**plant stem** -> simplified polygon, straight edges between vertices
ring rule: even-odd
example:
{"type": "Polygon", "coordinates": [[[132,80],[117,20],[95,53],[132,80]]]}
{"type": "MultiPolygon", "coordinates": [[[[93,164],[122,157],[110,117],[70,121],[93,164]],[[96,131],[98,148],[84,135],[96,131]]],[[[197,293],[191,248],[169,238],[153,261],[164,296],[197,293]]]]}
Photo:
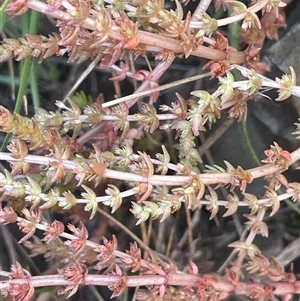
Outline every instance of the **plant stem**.
{"type": "Polygon", "coordinates": [[[249,12],[255,13],[259,11],[265,7],[268,4],[269,0],[260,0],[255,4],[247,9],[247,11],[243,13],[233,16],[232,16],[222,19],[217,20],[218,24],[218,27],[227,25],[242,20],[247,16],[249,12]]]}
{"type": "Polygon", "coordinates": [[[126,96],[113,100],[106,102],[102,105],[104,108],[113,106],[118,104],[122,102],[126,102],[136,98],[138,98],[149,95],[155,92],[162,91],[168,89],[184,84],[201,79],[202,79],[211,75],[211,74],[212,73],[208,72],[203,74],[193,76],[188,78],[179,80],[166,84],[162,85],[158,87],[139,92],[136,91],[136,92],[131,95],[126,96]]]}
{"type": "MultiPolygon", "coordinates": [[[[111,178],[128,181],[129,178],[133,182],[148,183],[152,185],[180,186],[188,184],[196,176],[193,174],[188,176],[178,175],[153,175],[148,178],[138,174],[131,173],[113,170],[111,169],[106,169],[104,173],[104,178],[111,178]]],[[[199,174],[198,177],[205,185],[220,184],[226,184],[231,183],[232,177],[231,173],[209,173],[207,174],[199,174]]],[[[273,174],[281,170],[281,168],[273,164],[264,164],[266,165],[246,170],[246,171],[250,173],[254,179],[266,176],[266,175],[273,174]]],[[[59,161],[55,158],[33,155],[26,155],[22,160],[29,163],[44,165],[47,165],[51,162],[59,161]]],[[[62,160],[62,163],[65,168],[75,171],[77,168],[77,163],[67,160],[62,160]]],[[[11,162],[19,161],[20,160],[13,157],[8,153],[0,152],[0,156],[1,160],[5,160],[11,162]]],[[[299,148],[290,154],[292,159],[290,162],[291,165],[300,159],[300,148],[299,148]]]]}
{"type": "Polygon", "coordinates": [[[193,13],[192,19],[190,20],[194,21],[197,20],[197,15],[201,15],[206,12],[211,3],[212,0],[200,0],[199,4],[198,5],[193,13]]]}
{"type": "MultiPolygon", "coordinates": [[[[138,32],[139,43],[160,48],[161,50],[166,49],[170,50],[176,53],[183,53],[183,50],[180,46],[181,42],[177,40],[164,36],[163,40],[158,34],[157,34],[140,30],[138,32]]],[[[50,8],[47,4],[37,0],[27,0],[27,6],[32,9],[36,10],[49,16],[67,21],[74,19],[69,13],[59,10],[54,10],[50,8]]],[[[192,51],[191,55],[197,56],[213,60],[223,60],[227,58],[227,54],[225,52],[215,49],[200,45],[195,51],[192,51]]],[[[227,51],[231,62],[232,63],[239,64],[245,62],[245,56],[244,52],[227,51]]],[[[119,33],[120,31],[118,27],[114,26],[113,29],[109,30],[108,34],[111,38],[116,39],[121,41],[124,40],[123,35],[119,33]]],[[[96,19],[88,18],[82,23],[82,27],[87,28],[85,29],[95,30],[96,26],[96,19]]]]}
{"type": "MultiPolygon", "coordinates": [[[[27,284],[29,280],[32,286],[37,287],[53,286],[74,285],[82,285],[80,284],[88,285],[109,286],[118,282],[122,276],[89,274],[85,276],[84,283],[65,280],[62,275],[33,276],[28,279],[12,279],[9,281],[0,281],[0,290],[8,290],[11,284],[18,285],[27,284]]],[[[142,275],[126,276],[126,285],[129,287],[143,286],[158,285],[168,285],[179,286],[196,287],[200,284],[205,285],[203,281],[205,281],[202,276],[186,274],[168,273],[168,276],[156,275],[142,275]]],[[[211,279],[207,285],[211,285],[214,290],[221,292],[221,291],[235,295],[251,295],[259,289],[264,291],[266,284],[264,283],[245,283],[239,282],[235,285],[226,280],[218,279],[211,279]]],[[[268,283],[273,289],[274,295],[285,295],[289,293],[296,294],[300,294],[300,281],[295,281],[294,283],[280,282],[268,283]]]]}

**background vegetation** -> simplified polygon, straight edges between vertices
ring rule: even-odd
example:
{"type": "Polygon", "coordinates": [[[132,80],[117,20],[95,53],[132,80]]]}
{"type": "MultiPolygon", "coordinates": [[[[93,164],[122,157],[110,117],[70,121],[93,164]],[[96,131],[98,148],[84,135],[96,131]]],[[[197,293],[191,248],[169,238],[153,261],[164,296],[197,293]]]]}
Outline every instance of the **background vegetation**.
{"type": "Polygon", "coordinates": [[[1,204],[1,277],[0,288],[4,300],[53,300],[69,298],[76,300],[208,300],[298,300],[300,292],[299,271],[300,222],[299,143],[300,132],[299,79],[299,3],[292,1],[261,0],[257,1],[153,1],[62,1],[2,1],[0,12],[1,43],[0,48],[0,87],[1,173],[0,182],[1,204]]]}

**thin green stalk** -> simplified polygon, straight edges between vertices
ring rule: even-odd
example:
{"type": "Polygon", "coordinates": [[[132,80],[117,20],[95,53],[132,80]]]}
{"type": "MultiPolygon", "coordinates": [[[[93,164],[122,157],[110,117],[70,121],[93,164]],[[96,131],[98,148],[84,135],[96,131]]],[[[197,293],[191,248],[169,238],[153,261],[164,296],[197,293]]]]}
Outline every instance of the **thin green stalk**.
{"type": "MultiPolygon", "coordinates": [[[[230,45],[238,50],[239,50],[239,26],[237,22],[232,23],[228,24],[229,36],[230,45]]],[[[229,16],[232,15],[233,11],[233,9],[231,8],[229,8],[228,13],[229,16]]]]}
{"type": "MultiPolygon", "coordinates": [[[[35,66],[36,65],[31,63],[30,78],[30,84],[33,102],[34,108],[39,107],[40,107],[40,100],[39,96],[37,80],[36,73],[34,72],[35,66]]],[[[29,31],[32,35],[33,34],[37,33],[38,28],[39,18],[40,13],[36,11],[32,10],[32,12],[30,18],[30,24],[29,31]]]]}
{"type": "MultiPolygon", "coordinates": [[[[25,93],[30,75],[31,75],[32,57],[29,57],[25,59],[21,65],[20,76],[20,85],[19,89],[16,103],[14,111],[18,113],[20,110],[22,105],[23,97],[25,93]]],[[[35,34],[37,32],[38,26],[39,13],[33,10],[29,13],[31,14],[26,14],[22,16],[22,33],[23,35],[27,33],[31,34],[35,34]]]]}
{"type": "Polygon", "coordinates": [[[23,96],[25,95],[25,91],[27,87],[28,80],[30,75],[30,71],[32,62],[32,57],[27,58],[21,62],[20,73],[20,86],[18,92],[17,98],[14,110],[15,112],[19,113],[23,102],[23,96]]]}
{"type": "Polygon", "coordinates": [[[257,166],[261,166],[262,164],[258,157],[250,139],[248,130],[246,124],[247,123],[243,120],[242,119],[239,123],[239,127],[243,140],[245,146],[253,161],[257,166]]]}
{"type": "Polygon", "coordinates": [[[1,152],[4,151],[8,143],[9,142],[12,135],[13,134],[10,133],[6,134],[6,135],[1,146],[0,150],[1,152]]]}
{"type": "MultiPolygon", "coordinates": [[[[19,113],[23,102],[23,97],[25,93],[27,86],[29,78],[30,78],[32,62],[33,58],[29,57],[24,60],[20,65],[20,86],[18,92],[17,99],[15,105],[14,111],[18,113],[19,113]]],[[[33,10],[23,15],[21,19],[22,21],[22,33],[23,35],[27,33],[34,34],[37,32],[38,26],[38,22],[39,12],[33,10]]],[[[1,146],[0,150],[3,151],[9,141],[11,134],[7,134],[1,146]]]]}
{"type": "Polygon", "coordinates": [[[10,0],[5,0],[1,6],[0,9],[0,31],[1,33],[3,29],[6,22],[8,18],[8,14],[5,11],[5,9],[8,4],[10,0]]]}
{"type": "MultiPolygon", "coordinates": [[[[239,128],[246,148],[252,159],[257,166],[258,166],[262,165],[252,145],[247,128],[246,123],[243,119],[239,123],[239,128]]],[[[228,24],[229,36],[230,45],[234,47],[238,50],[239,50],[239,26],[237,22],[232,23],[228,24]]],[[[236,81],[241,79],[240,73],[236,71],[238,70],[233,70],[232,72],[236,81]]],[[[229,9],[228,14],[231,15],[232,13],[232,9],[233,8],[229,9]]]]}
{"type": "Polygon", "coordinates": [[[287,200],[284,200],[285,204],[289,207],[296,213],[300,216],[300,208],[293,202],[289,199],[285,199],[287,200]]]}
{"type": "Polygon", "coordinates": [[[1,33],[3,29],[6,22],[8,18],[8,14],[5,12],[0,10],[0,31],[1,33]]]}
{"type": "Polygon", "coordinates": [[[29,22],[30,20],[29,33],[32,34],[36,34],[38,29],[39,19],[39,17],[40,13],[36,11],[32,10],[31,13],[30,18],[29,22]]]}
{"type": "Polygon", "coordinates": [[[11,0],[5,0],[1,6],[0,9],[0,13],[4,13],[4,12],[6,8],[6,7],[10,1],[11,0]]]}
{"type": "MultiPolygon", "coordinates": [[[[230,45],[235,48],[238,52],[240,48],[239,33],[239,26],[237,22],[235,22],[233,23],[228,24],[229,37],[228,37],[230,45]]],[[[234,76],[234,77],[237,81],[240,77],[240,73],[238,72],[239,71],[235,69],[231,71],[234,76]]],[[[230,7],[228,11],[228,16],[232,15],[233,11],[232,7],[231,9],[230,7]]]]}
{"type": "Polygon", "coordinates": [[[34,73],[35,65],[35,61],[34,64],[31,65],[30,84],[32,99],[34,107],[35,108],[39,107],[41,106],[40,102],[40,98],[39,94],[37,78],[35,71],[34,73]]]}

